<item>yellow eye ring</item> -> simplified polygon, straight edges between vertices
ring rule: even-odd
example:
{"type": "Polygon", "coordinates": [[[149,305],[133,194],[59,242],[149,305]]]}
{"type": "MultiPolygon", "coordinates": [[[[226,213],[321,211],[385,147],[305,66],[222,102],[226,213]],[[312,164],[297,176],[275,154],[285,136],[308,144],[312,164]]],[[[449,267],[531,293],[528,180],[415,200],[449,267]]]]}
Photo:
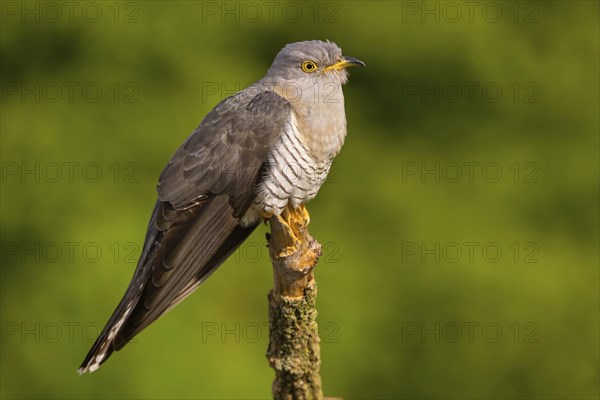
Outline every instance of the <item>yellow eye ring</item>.
{"type": "Polygon", "coordinates": [[[312,61],[304,61],[301,66],[302,70],[305,72],[310,73],[316,71],[318,67],[316,63],[312,61]]]}

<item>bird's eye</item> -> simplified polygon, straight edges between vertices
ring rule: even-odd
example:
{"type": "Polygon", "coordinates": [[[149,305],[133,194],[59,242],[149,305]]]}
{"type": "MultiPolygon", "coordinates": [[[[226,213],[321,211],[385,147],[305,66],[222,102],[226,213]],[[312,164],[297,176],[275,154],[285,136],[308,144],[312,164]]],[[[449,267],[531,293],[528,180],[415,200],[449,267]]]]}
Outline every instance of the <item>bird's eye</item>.
{"type": "Polygon", "coordinates": [[[316,63],[312,61],[304,61],[301,67],[303,71],[309,73],[314,71],[318,68],[316,63]]]}

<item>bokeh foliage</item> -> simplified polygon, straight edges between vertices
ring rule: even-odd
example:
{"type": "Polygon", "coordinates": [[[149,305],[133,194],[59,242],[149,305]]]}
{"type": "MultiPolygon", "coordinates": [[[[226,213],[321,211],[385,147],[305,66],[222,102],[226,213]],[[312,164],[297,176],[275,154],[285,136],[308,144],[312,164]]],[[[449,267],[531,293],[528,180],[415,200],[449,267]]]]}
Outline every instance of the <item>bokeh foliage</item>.
{"type": "Polygon", "coordinates": [[[198,292],[152,326],[91,376],[80,377],[74,372],[119,299],[133,271],[129,243],[141,244],[154,199],[155,180],[175,149],[221,98],[261,77],[278,50],[287,42],[327,37],[367,63],[366,69],[354,70],[345,91],[349,135],[331,178],[311,206],[311,233],[325,245],[325,254],[317,269],[325,394],[347,398],[597,398],[599,389],[598,161],[599,105],[599,8],[595,1],[493,2],[503,13],[496,23],[482,16],[483,2],[474,10],[472,21],[459,1],[463,14],[458,20],[444,2],[359,1],[293,4],[284,16],[284,2],[276,2],[271,15],[264,3],[178,1],[94,2],[103,14],[96,23],[92,8],[83,18],[83,1],[69,20],[65,3],[56,3],[65,15],[56,22],[43,2],[3,2],[0,42],[2,92],[1,129],[2,148],[1,391],[2,398],[269,398],[272,375],[264,356],[267,342],[267,295],[272,278],[262,227],[198,292]],[[103,90],[97,102],[81,90],[89,82],[103,90]],[[92,183],[94,170],[82,171],[87,162],[101,167],[102,176],[92,183]],[[496,102],[481,88],[503,89],[496,102]],[[503,250],[497,262],[481,248],[503,250]],[[65,90],[57,101],[52,101],[54,83],[65,90]],[[62,176],[52,183],[54,162],[60,164],[62,176]],[[440,179],[420,172],[439,166],[440,179]],[[37,162],[41,170],[21,177],[22,168],[34,168],[37,162]],[[465,163],[479,163],[471,180],[465,163]],[[501,167],[500,179],[482,165],[501,167]],[[70,180],[65,163],[78,163],[70,180]],[[471,259],[465,243],[477,243],[471,259]],[[33,16],[20,14],[25,6],[34,10],[33,16]],[[65,88],[76,84],[72,100],[65,88]],[[75,241],[72,260],[66,249],[75,241]],[[52,253],[53,244],[62,249],[62,255],[52,253]],[[97,259],[92,251],[99,247],[103,255],[97,259]],[[456,165],[461,166],[462,176],[456,179],[456,165]],[[471,100],[468,85],[475,87],[471,100]]]}

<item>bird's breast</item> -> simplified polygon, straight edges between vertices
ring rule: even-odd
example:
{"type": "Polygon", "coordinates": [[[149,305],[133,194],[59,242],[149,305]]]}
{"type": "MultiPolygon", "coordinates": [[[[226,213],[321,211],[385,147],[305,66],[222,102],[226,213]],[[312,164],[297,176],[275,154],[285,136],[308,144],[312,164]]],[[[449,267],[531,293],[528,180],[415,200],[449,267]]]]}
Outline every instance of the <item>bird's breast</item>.
{"type": "Polygon", "coordinates": [[[313,199],[326,179],[334,157],[322,159],[316,158],[308,144],[303,140],[298,128],[297,122],[293,117],[288,124],[279,141],[273,148],[268,157],[266,172],[256,190],[256,196],[251,207],[242,222],[247,224],[257,219],[258,215],[271,214],[280,214],[289,202],[294,208],[313,199]]]}

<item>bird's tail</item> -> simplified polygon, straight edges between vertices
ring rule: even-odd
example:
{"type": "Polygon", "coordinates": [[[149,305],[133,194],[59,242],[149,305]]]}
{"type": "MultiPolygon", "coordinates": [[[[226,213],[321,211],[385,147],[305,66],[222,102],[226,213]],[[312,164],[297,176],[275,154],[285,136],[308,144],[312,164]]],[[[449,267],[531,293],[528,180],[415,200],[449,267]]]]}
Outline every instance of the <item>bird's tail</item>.
{"type": "Polygon", "coordinates": [[[114,351],[113,343],[114,339],[141,296],[143,288],[143,275],[142,273],[144,265],[150,266],[154,260],[155,256],[151,256],[155,241],[161,234],[155,227],[157,212],[161,203],[157,201],[153,209],[144,243],[144,247],[133,277],[125,294],[82,363],[77,372],[81,375],[87,372],[94,372],[114,351]]]}
{"type": "Polygon", "coordinates": [[[124,297],[90,350],[79,368],[77,372],[81,375],[87,372],[93,372],[99,368],[101,364],[107,360],[114,350],[113,342],[118,332],[135,306],[139,297],[138,298],[129,300],[124,297]]]}
{"type": "MultiPolygon", "coordinates": [[[[126,293],[101,333],[83,361],[78,371],[80,375],[97,370],[109,357],[113,352],[119,350],[140,331],[128,332],[131,327],[127,327],[129,320],[143,294],[143,285],[135,275],[126,293]],[[136,294],[132,296],[134,289],[136,294]]],[[[171,309],[189,295],[237,249],[241,244],[254,230],[258,225],[243,227],[238,225],[227,239],[217,250],[208,261],[197,276],[186,286],[172,302],[158,317],[171,309]]],[[[154,257],[146,261],[148,268],[154,261],[154,257]]],[[[154,252],[144,252],[143,259],[147,256],[154,252]]]]}

